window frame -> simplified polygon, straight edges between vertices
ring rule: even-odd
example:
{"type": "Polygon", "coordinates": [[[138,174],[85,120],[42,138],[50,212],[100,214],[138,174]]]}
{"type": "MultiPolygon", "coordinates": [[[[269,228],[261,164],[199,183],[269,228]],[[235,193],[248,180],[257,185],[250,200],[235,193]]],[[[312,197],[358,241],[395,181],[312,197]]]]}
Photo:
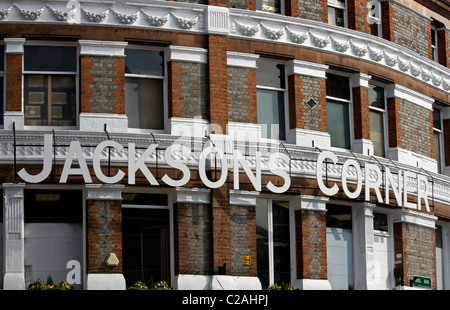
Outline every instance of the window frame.
{"type": "MultiPolygon", "coordinates": [[[[382,156],[373,154],[375,155],[373,156],[377,156],[385,158],[388,153],[388,145],[389,137],[388,126],[387,105],[387,98],[386,85],[382,83],[372,80],[370,82],[369,80],[369,85],[371,84],[375,86],[383,88],[384,96],[384,109],[381,109],[376,107],[372,107],[369,101],[369,118],[370,116],[370,112],[373,111],[380,113],[382,113],[383,125],[383,149],[384,155],[382,156]]],[[[370,85],[369,87],[369,92],[370,90],[370,85]]]]}
{"type": "MultiPolygon", "coordinates": [[[[297,272],[293,272],[296,265],[295,257],[296,253],[295,234],[295,222],[294,207],[291,205],[289,197],[276,196],[272,195],[260,195],[256,200],[263,200],[266,202],[267,212],[266,216],[267,222],[268,258],[269,286],[275,284],[275,270],[274,247],[273,205],[274,201],[286,202],[289,204],[288,211],[288,221],[287,221],[289,228],[289,240],[288,245],[290,253],[289,255],[290,271],[290,283],[294,283],[294,276],[297,272]]],[[[255,222],[256,220],[256,209],[259,203],[256,203],[255,210],[255,222]]]]}
{"type": "Polygon", "coordinates": [[[438,27],[433,23],[431,23],[431,34],[430,43],[432,54],[432,60],[436,62],[439,62],[438,40],[438,27]],[[433,46],[433,36],[434,38],[435,43],[433,46]]]}
{"type": "MultiPolygon", "coordinates": [[[[148,45],[133,44],[129,43],[125,49],[126,50],[138,50],[159,51],[164,53],[163,66],[164,74],[163,76],[151,75],[138,74],[128,73],[124,73],[125,82],[127,78],[150,79],[155,79],[163,81],[163,92],[162,96],[163,100],[163,113],[164,117],[163,124],[163,129],[136,128],[128,126],[128,132],[135,133],[164,133],[167,128],[168,114],[168,81],[167,58],[167,53],[166,49],[161,47],[148,45]]],[[[125,111],[126,109],[126,94],[125,92],[125,111]]],[[[125,60],[126,63],[126,57],[125,60]]]]}
{"type": "Polygon", "coordinates": [[[434,106],[433,107],[433,115],[435,110],[439,110],[439,116],[440,128],[435,127],[434,124],[434,114],[433,117],[433,142],[434,140],[434,134],[436,133],[438,134],[439,148],[439,162],[436,158],[436,154],[434,154],[434,159],[436,160],[437,164],[437,173],[443,173],[444,169],[445,169],[444,165],[445,151],[443,147],[444,146],[443,127],[442,107],[436,105],[434,106]]]}
{"type": "Polygon", "coordinates": [[[2,80],[0,81],[2,88],[2,93],[0,93],[1,102],[2,102],[0,109],[3,109],[0,111],[2,111],[0,123],[0,128],[4,128],[4,117],[6,110],[6,65],[7,67],[6,58],[5,45],[3,41],[0,41],[0,46],[3,47],[3,53],[0,57],[3,57],[3,70],[0,70],[0,77],[2,80]]]}
{"type": "MultiPolygon", "coordinates": [[[[79,128],[79,122],[80,106],[79,102],[80,98],[80,84],[79,80],[80,74],[80,56],[80,50],[78,42],[72,41],[68,41],[26,40],[24,46],[68,46],[75,47],[76,51],[76,71],[73,72],[69,71],[26,71],[24,64],[22,67],[22,77],[25,82],[25,76],[28,75],[73,75],[75,79],[75,104],[76,108],[75,113],[75,124],[72,126],[64,126],[42,125],[25,125],[25,114],[24,117],[24,128],[28,130],[41,130],[45,128],[47,130],[55,129],[56,130],[68,130],[75,129],[79,128]]],[[[25,111],[25,102],[24,98],[25,94],[25,86],[22,89],[22,111],[25,111]]],[[[23,65],[25,62],[25,52],[23,55],[23,65]]]]}
{"type": "MultiPolygon", "coordinates": [[[[256,8],[254,9],[259,12],[264,12],[268,13],[275,14],[285,15],[285,0],[279,0],[280,10],[280,12],[275,12],[260,10],[256,8]]],[[[262,1],[262,0],[256,0],[258,1],[255,3],[255,7],[256,6],[259,4],[257,2],[263,2],[262,1]]]]}
{"type": "MultiPolygon", "coordinates": [[[[285,70],[284,71],[284,82],[285,88],[281,88],[261,85],[256,84],[256,92],[258,92],[258,89],[271,91],[282,92],[283,94],[284,118],[285,125],[284,123],[285,139],[277,139],[272,137],[272,132],[270,138],[263,138],[261,134],[261,141],[272,142],[276,142],[280,141],[282,142],[286,142],[288,138],[289,128],[289,107],[288,102],[289,104],[288,91],[288,78],[286,70],[287,66],[287,61],[272,58],[268,57],[260,57],[259,60],[270,62],[283,65],[285,70]]],[[[256,106],[258,111],[258,102],[256,99],[256,106]]],[[[257,125],[263,125],[257,121],[257,125]]],[[[256,73],[257,75],[257,68],[256,73]]],[[[261,133],[262,135],[262,130],[261,133]]]]}
{"type": "Polygon", "coordinates": [[[378,37],[382,38],[382,23],[381,8],[381,4],[379,0],[370,0],[367,5],[373,5],[374,7],[374,11],[372,11],[372,7],[368,6],[369,12],[368,18],[369,26],[370,30],[370,34],[378,37]],[[371,29],[370,27],[374,24],[375,24],[377,28],[377,35],[371,33],[371,29]],[[372,12],[375,14],[370,14],[372,12]]]}
{"type": "MultiPolygon", "coordinates": [[[[330,136],[330,146],[331,150],[340,151],[346,151],[351,152],[353,149],[355,140],[354,133],[354,127],[353,96],[352,87],[353,89],[352,80],[352,73],[349,73],[333,69],[329,69],[331,70],[327,70],[326,74],[330,74],[347,77],[349,81],[349,99],[346,99],[330,96],[326,93],[326,103],[329,99],[335,101],[348,104],[349,122],[349,135],[350,147],[349,149],[345,148],[336,147],[331,145],[331,133],[330,136]]],[[[327,123],[328,121],[328,114],[327,115],[327,123]]],[[[326,112],[328,113],[328,108],[326,112]]]]}
{"type": "Polygon", "coordinates": [[[348,7],[347,0],[344,0],[344,5],[340,4],[338,0],[327,0],[327,15],[329,9],[332,8],[335,10],[338,9],[343,10],[344,24],[345,25],[341,26],[333,24],[330,23],[330,20],[328,20],[328,24],[333,25],[339,27],[348,28],[348,7]]]}

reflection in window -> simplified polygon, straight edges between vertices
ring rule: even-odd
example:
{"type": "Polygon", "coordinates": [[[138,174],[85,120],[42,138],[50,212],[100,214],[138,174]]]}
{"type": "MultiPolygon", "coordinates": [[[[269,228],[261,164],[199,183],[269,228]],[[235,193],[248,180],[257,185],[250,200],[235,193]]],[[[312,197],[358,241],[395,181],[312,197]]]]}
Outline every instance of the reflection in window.
{"type": "Polygon", "coordinates": [[[374,216],[373,221],[373,229],[378,231],[387,232],[389,231],[388,226],[388,215],[384,213],[382,213],[374,212],[373,215],[374,216]]]}
{"type": "Polygon", "coordinates": [[[434,149],[434,155],[437,162],[438,173],[442,173],[442,164],[443,166],[441,153],[442,151],[442,129],[441,110],[437,108],[434,108],[433,113],[433,127],[434,149]]]}
{"type": "Polygon", "coordinates": [[[274,61],[264,60],[258,60],[256,76],[257,82],[257,123],[262,125],[262,138],[285,140],[286,138],[285,100],[286,89],[285,78],[285,66],[274,61]]]}
{"type": "Polygon", "coordinates": [[[281,10],[281,0],[256,0],[256,10],[269,12],[278,13],[282,13],[281,10]]]}
{"type": "Polygon", "coordinates": [[[5,74],[4,57],[5,57],[4,52],[4,46],[0,44],[0,126],[4,125],[3,117],[5,109],[4,102],[4,89],[5,77],[4,79],[5,74]]]}
{"type": "Polygon", "coordinates": [[[164,56],[163,52],[159,51],[139,49],[130,49],[125,50],[126,57],[125,60],[125,76],[126,114],[128,118],[128,123],[130,128],[151,129],[163,130],[164,128],[164,66],[164,56]]]}
{"type": "Polygon", "coordinates": [[[76,48],[72,46],[24,46],[24,101],[25,125],[44,126],[75,126],[77,113],[76,104],[76,85],[77,63],[76,48]]]}
{"type": "Polygon", "coordinates": [[[331,146],[348,149],[351,149],[350,126],[350,119],[349,121],[350,113],[350,82],[348,77],[332,74],[327,74],[327,80],[326,84],[327,94],[327,127],[331,140],[331,146]]]}
{"type": "Polygon", "coordinates": [[[385,101],[384,88],[373,84],[369,84],[369,98],[370,120],[370,138],[373,144],[374,155],[384,157],[385,155],[385,127],[384,123],[385,121],[386,107],[385,101]]]}
{"type": "Polygon", "coordinates": [[[262,284],[262,288],[266,288],[272,284],[290,283],[290,265],[289,210],[289,206],[288,202],[265,199],[257,199],[256,213],[257,253],[257,260],[258,276],[262,284]]]}
{"type": "Polygon", "coordinates": [[[346,27],[346,0],[328,0],[328,24],[344,27],[346,27]]]}

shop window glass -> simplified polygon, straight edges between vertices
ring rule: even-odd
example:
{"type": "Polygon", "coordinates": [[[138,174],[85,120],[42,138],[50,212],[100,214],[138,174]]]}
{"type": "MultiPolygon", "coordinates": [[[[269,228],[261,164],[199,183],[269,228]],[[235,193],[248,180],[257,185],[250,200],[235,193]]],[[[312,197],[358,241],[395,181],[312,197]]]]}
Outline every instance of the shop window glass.
{"type": "Polygon", "coordinates": [[[257,199],[256,214],[257,254],[257,262],[258,276],[264,289],[270,285],[275,284],[290,283],[290,248],[289,225],[289,206],[288,202],[265,199],[257,199]]]}
{"type": "Polygon", "coordinates": [[[387,232],[389,231],[388,226],[388,215],[383,213],[374,212],[373,215],[374,216],[373,221],[373,229],[379,231],[387,232]]]}
{"type": "Polygon", "coordinates": [[[146,129],[163,130],[165,121],[164,112],[164,81],[165,77],[164,64],[164,53],[161,51],[128,48],[125,51],[126,56],[125,61],[125,89],[126,101],[125,108],[128,119],[129,128],[146,129]]]}
{"type": "Polygon", "coordinates": [[[268,60],[258,60],[258,66],[256,74],[257,78],[257,119],[262,128],[262,137],[271,139],[286,140],[286,135],[285,96],[286,92],[285,75],[285,69],[284,65],[279,63],[268,60]]]}
{"type": "Polygon", "coordinates": [[[71,46],[24,46],[24,101],[25,125],[36,126],[75,126],[77,113],[76,102],[76,86],[77,64],[76,48],[71,46]]]}
{"type": "Polygon", "coordinates": [[[327,127],[331,140],[331,146],[348,149],[351,149],[350,125],[350,82],[348,77],[332,74],[327,74],[327,127]]]}
{"type": "Polygon", "coordinates": [[[0,44],[0,125],[1,127],[4,123],[4,122],[3,118],[5,109],[4,102],[5,96],[4,92],[5,74],[5,67],[4,62],[5,58],[4,51],[4,46],[0,44]]]}
{"type": "MultiPolygon", "coordinates": [[[[67,265],[69,261],[77,261],[82,269],[83,257],[83,194],[81,190],[40,190],[24,189],[24,219],[25,275],[26,285],[39,278],[45,283],[49,275],[56,285],[61,279],[66,279],[69,272],[67,265]]],[[[73,284],[74,289],[81,289],[81,283],[73,284]]],[[[78,270],[81,282],[83,270],[78,270]]]]}
{"type": "Polygon", "coordinates": [[[353,245],[352,222],[352,211],[351,207],[331,204],[327,204],[326,221],[327,243],[327,265],[328,279],[333,289],[348,289],[354,286],[353,257],[353,245]]]}

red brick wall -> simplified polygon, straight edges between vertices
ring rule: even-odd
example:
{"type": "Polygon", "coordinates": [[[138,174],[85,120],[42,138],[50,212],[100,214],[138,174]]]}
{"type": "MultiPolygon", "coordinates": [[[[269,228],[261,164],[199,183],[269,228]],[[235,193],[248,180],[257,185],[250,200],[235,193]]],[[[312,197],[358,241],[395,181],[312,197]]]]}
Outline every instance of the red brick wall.
{"type": "Polygon", "coordinates": [[[174,252],[175,270],[175,274],[187,274],[191,272],[190,269],[186,263],[189,257],[188,246],[189,240],[187,232],[188,230],[188,224],[186,219],[187,213],[187,209],[183,203],[175,203],[174,206],[174,252]]]}
{"type": "Polygon", "coordinates": [[[248,109],[249,107],[250,112],[248,116],[248,122],[254,124],[258,123],[257,122],[257,103],[256,82],[256,69],[250,69],[247,75],[248,85],[248,93],[250,97],[249,101],[247,103],[248,109]]]}
{"type": "Polygon", "coordinates": [[[369,108],[368,89],[364,87],[356,87],[352,89],[353,93],[353,101],[354,123],[355,139],[365,139],[370,140],[370,123],[369,108]]]}
{"type": "Polygon", "coordinates": [[[80,112],[88,113],[92,112],[92,105],[89,99],[92,97],[93,93],[89,85],[93,82],[93,78],[89,73],[93,65],[93,64],[89,58],[81,55],[80,60],[80,112]]]}
{"type": "Polygon", "coordinates": [[[22,107],[22,64],[23,54],[7,54],[6,59],[6,111],[21,111],[22,107]]]}
{"type": "Polygon", "coordinates": [[[449,41],[448,33],[446,29],[442,30],[437,31],[438,48],[438,61],[441,65],[449,67],[450,63],[449,65],[450,54],[450,50],[448,49],[449,41]]]}
{"type": "Polygon", "coordinates": [[[226,36],[210,35],[209,38],[208,55],[209,77],[209,89],[210,119],[210,123],[219,125],[222,129],[223,134],[226,134],[226,126],[228,122],[228,96],[227,91],[228,87],[227,74],[228,67],[227,66],[227,40],[226,36]]]}
{"type": "Polygon", "coordinates": [[[114,107],[114,112],[117,114],[125,114],[125,57],[117,57],[114,64],[114,68],[117,73],[113,80],[117,87],[113,94],[116,99],[116,104],[114,107]]]}
{"type": "Polygon", "coordinates": [[[367,18],[369,11],[367,7],[367,1],[357,0],[348,0],[347,4],[348,10],[348,27],[351,29],[364,32],[366,33],[370,33],[369,23],[367,22],[367,18]]]}
{"type": "Polygon", "coordinates": [[[229,192],[229,188],[226,184],[219,188],[211,190],[212,225],[213,234],[212,238],[213,260],[213,274],[218,274],[219,267],[223,267],[226,263],[226,274],[230,274],[231,266],[231,252],[230,217],[229,192]]]}
{"type": "Polygon", "coordinates": [[[291,129],[296,128],[304,128],[305,124],[301,117],[304,112],[303,107],[301,103],[303,99],[303,95],[301,89],[303,85],[302,80],[300,76],[295,74],[288,76],[288,82],[289,104],[289,123],[291,129]]]}
{"type": "Polygon", "coordinates": [[[315,215],[317,211],[296,210],[295,213],[296,250],[297,264],[297,279],[328,279],[327,270],[327,259],[326,236],[326,217],[325,212],[321,212],[318,214],[319,226],[315,231],[311,231],[309,223],[311,216],[315,215]],[[318,262],[320,265],[320,271],[316,270],[311,270],[311,264],[315,259],[315,266],[318,262]],[[312,235],[318,237],[319,241],[318,243],[312,244],[309,238],[312,235]],[[321,257],[311,257],[311,253],[317,253],[321,257]]]}
{"type": "Polygon", "coordinates": [[[122,273],[122,224],[121,201],[86,200],[87,212],[87,273],[122,273]],[[114,252],[119,260],[119,265],[115,267],[108,267],[105,263],[105,259],[110,252],[114,252]],[[110,246],[112,249],[109,251],[110,246]]]}
{"type": "Polygon", "coordinates": [[[400,136],[400,126],[399,105],[399,101],[394,97],[390,97],[392,98],[387,98],[388,116],[389,138],[389,147],[402,147],[400,136]]]}
{"type": "Polygon", "coordinates": [[[180,117],[184,114],[181,108],[181,105],[183,98],[180,93],[180,90],[183,84],[181,81],[180,77],[183,71],[179,63],[175,61],[168,62],[168,74],[169,78],[168,85],[168,93],[169,117],[180,117]]]}
{"type": "Polygon", "coordinates": [[[386,2],[381,2],[382,34],[383,38],[392,42],[395,42],[394,29],[394,12],[393,8],[392,3],[391,1],[384,1],[386,2]]]}

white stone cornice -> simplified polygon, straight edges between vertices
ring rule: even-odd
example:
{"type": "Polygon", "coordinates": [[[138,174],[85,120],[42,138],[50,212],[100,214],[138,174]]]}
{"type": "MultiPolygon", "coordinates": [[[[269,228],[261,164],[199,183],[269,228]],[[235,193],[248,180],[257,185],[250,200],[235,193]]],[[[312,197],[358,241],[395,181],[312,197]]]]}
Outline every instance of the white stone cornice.
{"type": "Polygon", "coordinates": [[[299,195],[292,197],[290,200],[290,206],[295,210],[302,210],[319,211],[323,211],[323,212],[327,211],[326,207],[326,203],[330,200],[329,199],[328,197],[315,196],[307,195],[299,195]]]}
{"type": "Polygon", "coordinates": [[[230,205],[243,206],[256,206],[256,199],[259,194],[259,192],[251,191],[231,190],[230,191],[230,205]]]}
{"type": "Polygon", "coordinates": [[[421,213],[416,211],[404,209],[397,209],[399,210],[394,210],[393,217],[393,223],[400,222],[408,223],[435,229],[434,228],[437,226],[435,224],[438,217],[424,213],[421,213]]]}
{"type": "Polygon", "coordinates": [[[171,45],[168,50],[169,51],[168,56],[168,61],[182,61],[198,63],[207,63],[207,49],[190,47],[182,46],[177,46],[171,45]]]}
{"type": "Polygon", "coordinates": [[[80,50],[80,55],[99,56],[108,56],[125,57],[125,49],[128,43],[126,42],[105,41],[87,40],[79,40],[80,50]]]}
{"type": "Polygon", "coordinates": [[[211,192],[211,189],[191,188],[177,187],[175,190],[176,195],[175,202],[183,203],[204,204],[209,204],[211,200],[210,196],[211,192]]]}
{"type": "Polygon", "coordinates": [[[86,188],[87,192],[86,199],[89,200],[122,200],[122,191],[125,185],[113,184],[86,184],[86,188]]]}
{"type": "Polygon", "coordinates": [[[363,87],[368,88],[369,86],[369,82],[371,78],[371,76],[366,74],[360,73],[355,73],[350,76],[351,80],[351,83],[352,87],[363,87]]]}
{"type": "Polygon", "coordinates": [[[297,60],[291,60],[286,67],[287,75],[297,74],[298,75],[308,76],[320,78],[326,78],[326,72],[329,67],[329,66],[320,64],[303,61],[297,60]]]}
{"type": "Polygon", "coordinates": [[[400,85],[396,84],[390,84],[385,88],[386,92],[386,98],[394,97],[404,99],[427,109],[432,110],[433,108],[434,99],[400,85]]]}
{"type": "Polygon", "coordinates": [[[227,65],[230,66],[236,67],[251,68],[256,68],[256,63],[258,59],[260,56],[256,54],[243,53],[237,52],[233,52],[229,51],[228,53],[227,51],[227,65]]]}
{"type": "Polygon", "coordinates": [[[25,39],[23,38],[5,38],[4,41],[6,46],[5,53],[14,53],[23,54],[24,52],[24,47],[25,39]]]}

